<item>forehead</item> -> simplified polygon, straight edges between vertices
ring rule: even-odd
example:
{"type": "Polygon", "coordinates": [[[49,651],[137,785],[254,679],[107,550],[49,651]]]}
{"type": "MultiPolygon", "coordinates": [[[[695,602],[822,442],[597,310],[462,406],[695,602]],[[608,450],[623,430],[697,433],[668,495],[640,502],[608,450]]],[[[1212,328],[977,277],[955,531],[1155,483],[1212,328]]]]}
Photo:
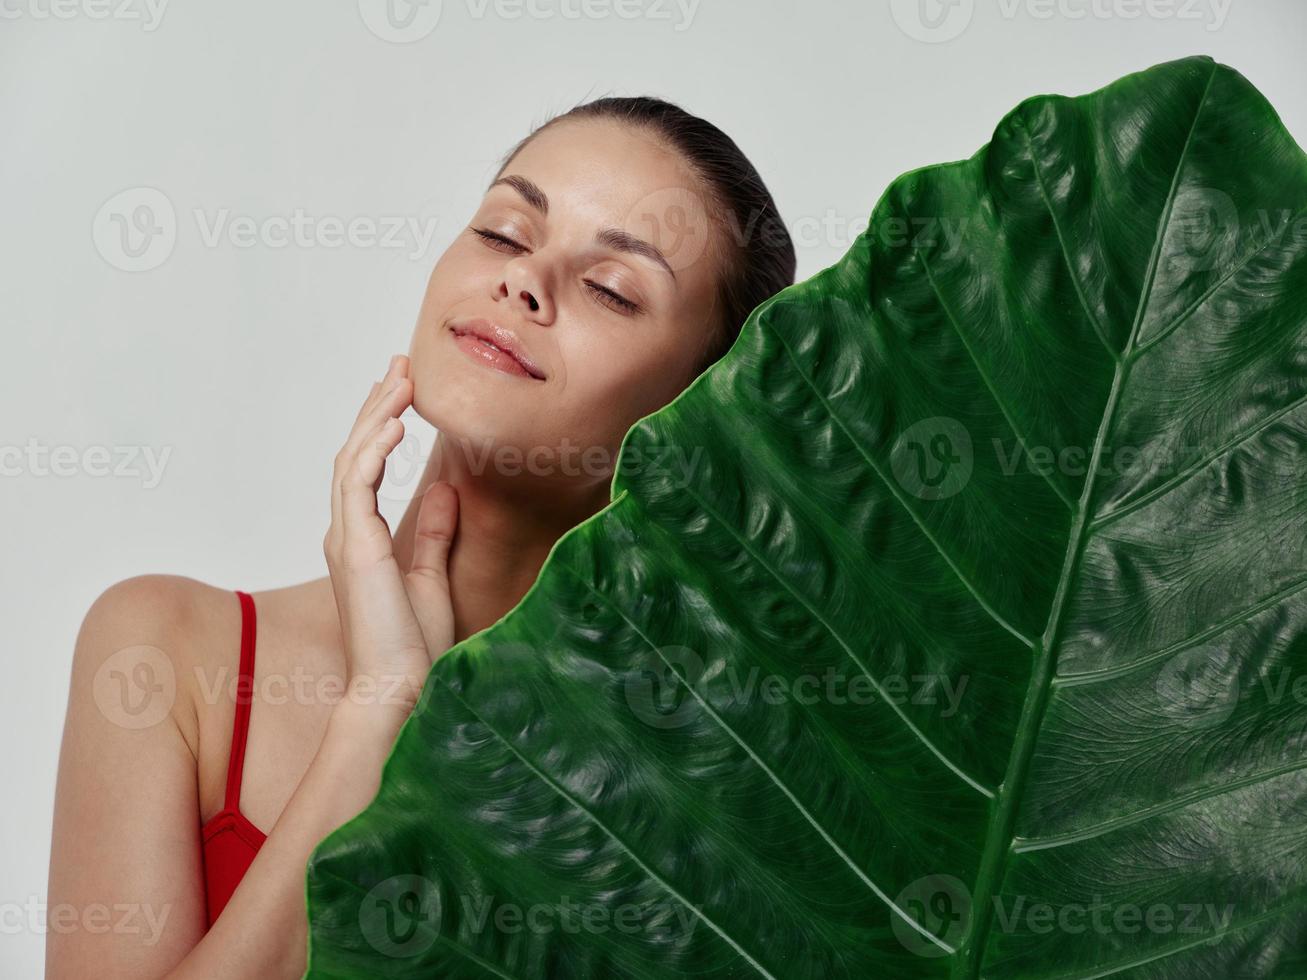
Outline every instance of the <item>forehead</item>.
{"type": "Polygon", "coordinates": [[[699,194],[698,183],[680,155],[646,129],[610,119],[587,119],[559,121],[536,134],[505,169],[505,173],[521,173],[531,178],[548,194],[550,202],[578,206],[588,203],[613,211],[627,211],[648,194],[675,189],[687,194],[699,194]]]}

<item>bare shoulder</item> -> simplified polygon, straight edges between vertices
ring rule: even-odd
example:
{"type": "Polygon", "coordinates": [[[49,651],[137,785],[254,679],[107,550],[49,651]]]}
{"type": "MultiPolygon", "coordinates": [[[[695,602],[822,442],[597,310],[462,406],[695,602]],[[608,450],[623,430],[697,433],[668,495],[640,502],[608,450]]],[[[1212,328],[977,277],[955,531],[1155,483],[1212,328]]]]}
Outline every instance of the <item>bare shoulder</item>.
{"type": "MultiPolygon", "coordinates": [[[[186,576],[171,574],[142,574],[112,584],[96,598],[84,616],[78,636],[74,669],[97,669],[104,660],[129,647],[152,646],[163,650],[179,675],[215,674],[236,666],[243,616],[236,590],[212,585],[186,576]]],[[[282,669],[291,664],[311,664],[316,667],[341,665],[340,631],[329,581],[322,579],[250,594],[254,599],[259,667],[282,669]]]]}
{"type": "MultiPolygon", "coordinates": [[[[79,692],[93,691],[95,709],[122,729],[159,731],[158,722],[168,721],[191,757],[201,816],[206,819],[222,807],[238,696],[243,613],[236,591],[180,575],[148,574],[125,579],[106,588],[86,613],[78,637],[72,683],[79,692]]],[[[244,771],[246,787],[241,804],[263,826],[271,826],[281,809],[280,790],[293,786],[318,742],[343,670],[343,650],[329,580],[316,580],[265,591],[247,591],[253,598],[256,658],[251,696],[253,714],[244,771]]]]}
{"type": "Polygon", "coordinates": [[[205,926],[197,794],[198,735],[186,678],[191,660],[206,654],[190,638],[210,619],[223,616],[220,590],[179,575],[140,575],[114,583],[95,598],[83,616],[75,645],[55,791],[48,890],[51,908],[123,907],[146,896],[170,913],[167,931],[144,946],[115,930],[50,930],[47,936],[47,973],[62,976],[161,974],[199,940],[205,926]]]}
{"type": "Polygon", "coordinates": [[[173,639],[183,635],[200,621],[211,619],[221,601],[230,604],[236,601],[231,592],[185,576],[169,574],[144,574],[125,579],[110,585],[94,600],[83,620],[79,641],[84,638],[93,646],[101,646],[104,639],[119,640],[129,635],[144,640],[173,639]]]}
{"type": "Polygon", "coordinates": [[[234,592],[186,576],[171,574],[144,574],[124,579],[107,587],[91,604],[80,625],[73,661],[73,684],[91,684],[101,709],[123,714],[125,724],[137,716],[142,722],[164,711],[171,715],[192,753],[198,756],[200,727],[194,679],[211,673],[219,658],[228,653],[226,638],[240,633],[240,604],[234,592]]]}

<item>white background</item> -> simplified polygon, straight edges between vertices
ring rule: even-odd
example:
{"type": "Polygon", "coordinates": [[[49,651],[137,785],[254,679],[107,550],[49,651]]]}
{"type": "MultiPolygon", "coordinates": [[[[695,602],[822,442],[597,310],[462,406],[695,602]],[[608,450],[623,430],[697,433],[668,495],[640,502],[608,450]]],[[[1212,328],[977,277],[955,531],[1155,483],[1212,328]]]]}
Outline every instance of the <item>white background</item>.
{"type": "MultiPolygon", "coordinates": [[[[252,592],[321,576],[331,462],[369,385],[407,344],[430,265],[471,214],[501,155],[535,123],[581,100],[607,95],[658,94],[718,123],[761,170],[798,245],[800,279],[838,260],[888,183],[905,169],[970,156],[1021,98],[1045,92],[1080,94],[1158,62],[1203,52],[1237,68],[1266,94],[1300,142],[1307,142],[1307,4],[1294,0],[952,0],[894,0],[444,0],[418,9],[408,30],[388,27],[383,0],[314,4],[182,0],[151,10],[143,0],[0,0],[0,372],[0,447],[107,447],[147,449],[165,464],[158,480],[139,457],[128,475],[99,475],[94,456],[65,476],[10,458],[1,482],[0,607],[5,636],[0,647],[0,976],[40,976],[51,807],[71,652],[82,615],[104,587],[132,575],[166,571],[252,592]],[[140,187],[160,191],[175,213],[175,238],[157,237],[131,272],[114,223],[141,203],[140,187]],[[222,220],[292,218],[298,211],[320,237],[301,245],[205,234],[222,220]],[[331,219],[384,228],[395,215],[433,233],[427,247],[407,232],[397,247],[331,243],[331,219]],[[917,9],[944,18],[933,30],[917,9]]],[[[396,517],[405,501],[402,478],[383,504],[396,517]]]]}

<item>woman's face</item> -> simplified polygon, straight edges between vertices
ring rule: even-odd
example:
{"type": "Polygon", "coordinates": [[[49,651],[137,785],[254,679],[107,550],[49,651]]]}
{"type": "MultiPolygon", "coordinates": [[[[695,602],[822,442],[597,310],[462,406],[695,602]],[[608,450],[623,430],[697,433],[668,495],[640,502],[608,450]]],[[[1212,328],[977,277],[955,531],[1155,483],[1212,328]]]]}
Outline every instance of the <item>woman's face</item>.
{"type": "Polygon", "coordinates": [[[440,431],[448,446],[461,447],[472,472],[538,476],[607,484],[623,434],[636,420],[670,402],[694,377],[716,315],[714,299],[717,272],[703,197],[679,156],[636,128],[606,120],[567,120],[543,130],[510,162],[469,223],[438,260],[430,277],[410,349],[415,411],[440,431]],[[500,351],[516,346],[516,357],[500,351]]]}

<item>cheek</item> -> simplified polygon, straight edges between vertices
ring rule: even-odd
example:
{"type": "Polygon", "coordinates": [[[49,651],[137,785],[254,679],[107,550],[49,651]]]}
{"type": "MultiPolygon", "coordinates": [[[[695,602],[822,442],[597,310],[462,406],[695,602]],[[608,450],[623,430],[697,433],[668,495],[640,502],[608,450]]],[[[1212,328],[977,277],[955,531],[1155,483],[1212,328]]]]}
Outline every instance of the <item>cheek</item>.
{"type": "Polygon", "coordinates": [[[456,241],[442,254],[429,277],[416,320],[409,347],[410,369],[415,387],[416,408],[422,415],[422,404],[449,372],[448,355],[450,351],[440,335],[446,320],[484,288],[484,273],[476,268],[476,263],[463,243],[456,241]]]}
{"type": "Polygon", "coordinates": [[[638,346],[619,337],[615,341],[587,343],[566,354],[568,366],[568,386],[562,393],[565,404],[564,416],[579,434],[583,433],[587,444],[607,446],[615,450],[627,430],[640,418],[661,408],[679,394],[688,375],[686,352],[669,343],[638,346]]]}
{"type": "Polygon", "coordinates": [[[429,277],[423,297],[418,319],[418,328],[432,325],[432,321],[445,315],[448,310],[480,289],[485,275],[484,270],[478,268],[475,258],[462,240],[453,242],[437,261],[429,277]]]}

